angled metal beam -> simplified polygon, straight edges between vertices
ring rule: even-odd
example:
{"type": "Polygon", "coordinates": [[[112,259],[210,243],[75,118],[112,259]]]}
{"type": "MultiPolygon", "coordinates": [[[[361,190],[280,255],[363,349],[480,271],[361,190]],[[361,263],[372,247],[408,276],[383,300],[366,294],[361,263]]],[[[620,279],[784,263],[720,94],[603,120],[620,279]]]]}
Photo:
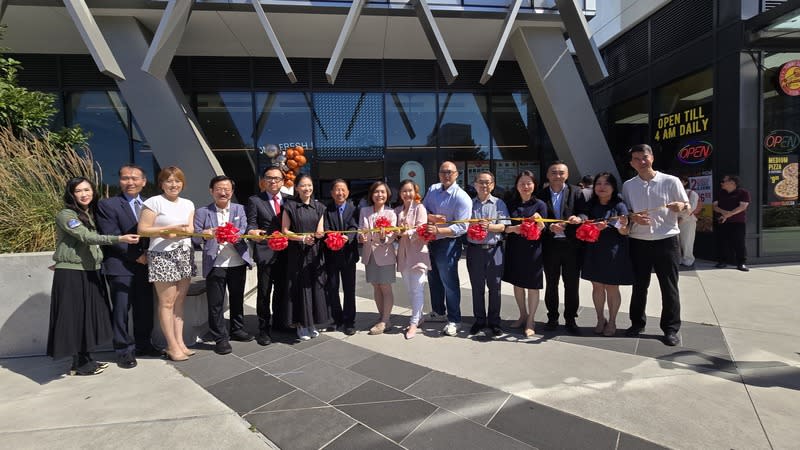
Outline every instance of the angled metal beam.
{"type": "Polygon", "coordinates": [[[6,11],[6,7],[8,6],[8,1],[6,0],[0,0],[0,19],[1,21],[6,11]]]}
{"type": "Polygon", "coordinates": [[[430,8],[426,0],[412,0],[413,5],[424,32],[432,48],[447,84],[451,84],[459,74],[449,53],[444,40],[437,26],[430,8]]]}
{"type": "Polygon", "coordinates": [[[349,38],[356,26],[362,10],[366,3],[366,0],[353,0],[349,11],[342,28],[325,73],[327,79],[330,84],[334,84],[343,59],[343,52],[349,38]]]}
{"type": "Polygon", "coordinates": [[[499,34],[498,42],[493,52],[487,62],[484,71],[480,80],[480,84],[486,84],[493,75],[502,53],[507,42],[522,3],[522,0],[514,0],[508,12],[505,20],[499,34]]]}
{"type": "Polygon", "coordinates": [[[585,77],[590,84],[594,84],[602,80],[608,76],[608,72],[595,41],[589,34],[588,24],[583,13],[575,0],[556,0],[556,4],[569,36],[571,40],[585,77]]]}
{"type": "Polygon", "coordinates": [[[297,83],[297,78],[287,58],[273,29],[259,0],[250,0],[266,33],[269,41],[281,64],[283,69],[291,83],[297,83]]]}
{"type": "Polygon", "coordinates": [[[160,79],[164,78],[169,70],[170,65],[187,25],[194,0],[169,0],[161,19],[155,35],[152,40],[141,69],[160,79]]]}
{"type": "Polygon", "coordinates": [[[110,76],[118,80],[125,80],[123,73],[100,30],[84,0],[64,0],[64,4],[70,15],[99,70],[106,75],[110,76]]]}

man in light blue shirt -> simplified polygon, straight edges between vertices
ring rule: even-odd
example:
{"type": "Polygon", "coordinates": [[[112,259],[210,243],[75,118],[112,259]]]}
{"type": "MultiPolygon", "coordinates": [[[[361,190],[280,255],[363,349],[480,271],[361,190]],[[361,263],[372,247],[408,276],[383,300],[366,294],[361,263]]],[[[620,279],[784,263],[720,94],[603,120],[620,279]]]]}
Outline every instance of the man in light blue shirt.
{"type": "Polygon", "coordinates": [[[439,182],[430,187],[423,203],[428,212],[429,232],[436,234],[436,239],[428,244],[432,268],[429,273],[432,312],[429,319],[433,321],[441,321],[446,314],[447,322],[442,331],[444,335],[455,336],[461,324],[460,301],[460,284],[458,274],[458,263],[463,249],[457,237],[466,232],[467,223],[447,224],[443,222],[470,219],[472,201],[468,194],[456,184],[458,172],[454,162],[446,161],[439,167],[439,182]]]}
{"type": "Polygon", "coordinates": [[[485,292],[488,286],[489,295],[488,316],[488,326],[492,336],[497,337],[503,334],[500,324],[500,313],[501,301],[500,292],[503,269],[503,248],[502,237],[506,225],[510,223],[508,209],[504,202],[491,194],[495,184],[494,174],[485,170],[476,175],[474,183],[477,195],[472,201],[471,219],[481,219],[477,225],[482,227],[487,231],[483,240],[467,239],[467,266],[472,290],[473,310],[475,321],[469,333],[474,336],[487,326],[487,313],[485,292]]]}

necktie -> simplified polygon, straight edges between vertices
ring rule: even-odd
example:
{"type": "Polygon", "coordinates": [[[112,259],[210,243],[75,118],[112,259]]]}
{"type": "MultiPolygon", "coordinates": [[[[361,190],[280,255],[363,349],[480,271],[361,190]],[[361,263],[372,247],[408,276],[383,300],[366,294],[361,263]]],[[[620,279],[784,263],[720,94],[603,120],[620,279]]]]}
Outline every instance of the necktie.
{"type": "Polygon", "coordinates": [[[137,199],[135,199],[134,202],[134,209],[135,217],[138,221],[142,209],[142,205],[141,202],[137,199]]]}
{"type": "Polygon", "coordinates": [[[343,227],[343,214],[344,206],[342,206],[338,208],[339,216],[339,224],[341,230],[343,227]]]}
{"type": "Polygon", "coordinates": [[[277,194],[273,196],[273,205],[276,215],[279,215],[281,210],[279,198],[277,194]]]}

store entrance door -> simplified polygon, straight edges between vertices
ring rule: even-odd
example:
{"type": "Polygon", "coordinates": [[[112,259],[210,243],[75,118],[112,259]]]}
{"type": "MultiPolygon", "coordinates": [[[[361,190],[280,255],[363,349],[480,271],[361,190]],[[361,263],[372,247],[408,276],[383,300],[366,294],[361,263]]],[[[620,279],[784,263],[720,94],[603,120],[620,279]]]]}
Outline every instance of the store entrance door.
{"type": "Polygon", "coordinates": [[[340,178],[346,180],[350,188],[350,198],[357,207],[362,200],[366,201],[369,186],[376,181],[384,180],[384,160],[341,160],[339,161],[319,161],[317,169],[320,191],[316,198],[326,201],[331,199],[331,189],[333,180],[340,178]]]}

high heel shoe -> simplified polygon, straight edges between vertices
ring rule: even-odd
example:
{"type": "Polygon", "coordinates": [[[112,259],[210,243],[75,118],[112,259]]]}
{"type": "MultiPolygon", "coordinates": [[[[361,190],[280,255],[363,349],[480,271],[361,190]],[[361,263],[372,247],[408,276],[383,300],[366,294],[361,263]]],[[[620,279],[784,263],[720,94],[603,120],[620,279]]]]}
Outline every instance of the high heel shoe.
{"type": "Polygon", "coordinates": [[[418,325],[410,325],[409,327],[405,329],[404,334],[405,339],[408,340],[413,339],[416,335],[416,333],[418,329],[418,325]]]}
{"type": "Polygon", "coordinates": [[[372,335],[376,335],[383,334],[386,328],[386,323],[384,322],[380,322],[371,327],[368,334],[372,335]]]}
{"type": "Polygon", "coordinates": [[[170,353],[165,351],[164,354],[165,358],[171,361],[178,362],[185,361],[189,359],[189,357],[183,352],[181,352],[182,358],[180,357],[175,357],[170,354],[170,353]]]}
{"type": "Polygon", "coordinates": [[[197,353],[196,352],[192,350],[188,349],[184,350],[181,352],[188,357],[193,356],[197,353]]]}
{"type": "Polygon", "coordinates": [[[615,336],[616,332],[616,327],[615,323],[611,322],[607,322],[603,331],[603,335],[607,337],[615,336]]]}
{"type": "Polygon", "coordinates": [[[603,321],[599,321],[594,329],[594,333],[597,334],[601,334],[603,333],[607,323],[608,323],[606,319],[604,318],[601,320],[603,321]]]}
{"type": "Polygon", "coordinates": [[[525,323],[527,319],[527,315],[523,315],[525,316],[520,316],[520,318],[514,322],[510,323],[510,328],[522,328],[525,323]]]}
{"type": "Polygon", "coordinates": [[[535,336],[535,330],[532,328],[525,328],[524,333],[525,337],[529,337],[528,338],[535,336]]]}

